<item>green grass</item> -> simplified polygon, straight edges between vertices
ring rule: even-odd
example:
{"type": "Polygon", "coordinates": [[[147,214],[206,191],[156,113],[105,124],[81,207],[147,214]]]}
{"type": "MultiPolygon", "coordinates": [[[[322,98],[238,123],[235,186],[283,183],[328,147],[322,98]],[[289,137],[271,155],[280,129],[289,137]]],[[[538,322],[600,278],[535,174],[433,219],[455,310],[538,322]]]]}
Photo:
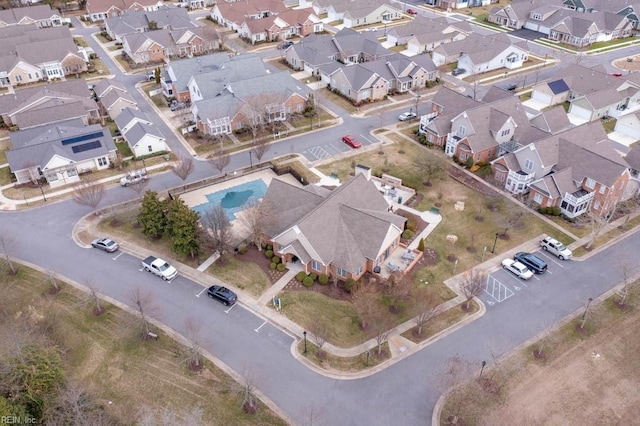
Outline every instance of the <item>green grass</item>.
{"type": "Polygon", "coordinates": [[[402,336],[416,343],[419,343],[431,337],[437,333],[458,323],[479,310],[479,306],[473,299],[469,305],[470,307],[468,311],[462,309],[466,304],[466,302],[451,308],[432,318],[425,323],[422,328],[422,335],[417,334],[418,327],[416,326],[402,333],[402,336]]]}
{"type": "Polygon", "coordinates": [[[318,347],[314,344],[314,340],[311,337],[307,339],[307,354],[304,353],[304,340],[300,341],[297,347],[298,352],[303,356],[320,367],[327,370],[332,370],[345,371],[349,372],[366,370],[372,368],[389,359],[391,356],[390,350],[387,342],[384,342],[381,346],[379,355],[377,346],[369,351],[369,357],[365,351],[357,356],[349,357],[339,357],[328,354],[324,348],[322,356],[318,356],[318,347]]]}
{"type": "Polygon", "coordinates": [[[85,47],[90,47],[84,38],[85,37],[79,36],[74,36],[73,39],[76,45],[78,46],[85,47]]]}
{"type": "Polygon", "coordinates": [[[217,278],[224,282],[231,284],[253,296],[258,297],[272,285],[269,279],[259,266],[251,262],[245,262],[239,257],[228,255],[226,262],[223,266],[219,265],[216,261],[206,272],[217,278]]]}
{"type": "Polygon", "coordinates": [[[11,183],[11,172],[9,167],[5,167],[0,169],[0,186],[3,186],[8,184],[11,183]]]}
{"type": "Polygon", "coordinates": [[[615,118],[611,117],[605,120],[600,120],[601,125],[602,124],[605,131],[608,134],[613,132],[615,128],[617,121],[615,118]]]}
{"type": "Polygon", "coordinates": [[[352,114],[357,112],[358,110],[351,102],[327,89],[323,89],[322,95],[332,102],[346,110],[348,114],[352,114]]]}
{"type": "Polygon", "coordinates": [[[122,158],[127,158],[133,156],[133,153],[129,146],[127,142],[123,141],[116,143],[116,146],[122,158]]]}

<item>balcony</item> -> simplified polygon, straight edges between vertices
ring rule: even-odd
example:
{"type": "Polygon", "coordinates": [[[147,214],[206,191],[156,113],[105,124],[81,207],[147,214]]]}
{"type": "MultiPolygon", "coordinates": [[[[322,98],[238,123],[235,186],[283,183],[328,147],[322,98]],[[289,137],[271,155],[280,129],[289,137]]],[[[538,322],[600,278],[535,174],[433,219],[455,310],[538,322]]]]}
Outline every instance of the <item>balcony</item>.
{"type": "Polygon", "coordinates": [[[451,157],[455,155],[456,149],[458,144],[462,138],[456,135],[456,132],[452,132],[447,134],[446,142],[445,147],[445,152],[447,156],[451,157]]]}
{"type": "Polygon", "coordinates": [[[572,204],[576,206],[585,202],[589,201],[593,198],[595,193],[586,191],[581,189],[577,191],[572,194],[566,193],[563,200],[570,204],[572,204]]]}
{"type": "Polygon", "coordinates": [[[509,170],[509,172],[508,177],[513,180],[519,183],[524,183],[528,184],[533,181],[534,177],[535,177],[534,173],[530,173],[528,174],[522,171],[515,171],[509,170]]]}

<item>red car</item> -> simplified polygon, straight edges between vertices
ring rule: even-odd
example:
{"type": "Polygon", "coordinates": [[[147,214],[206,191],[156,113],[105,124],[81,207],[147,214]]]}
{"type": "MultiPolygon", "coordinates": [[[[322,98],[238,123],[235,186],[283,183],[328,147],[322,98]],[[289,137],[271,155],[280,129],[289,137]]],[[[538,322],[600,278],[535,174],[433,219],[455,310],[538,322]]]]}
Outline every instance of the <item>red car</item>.
{"type": "Polygon", "coordinates": [[[415,15],[417,14],[417,11],[412,9],[407,9],[406,13],[408,14],[415,15]]]}
{"type": "Polygon", "coordinates": [[[355,137],[351,135],[347,135],[342,137],[342,141],[346,144],[353,148],[357,148],[356,149],[361,147],[361,143],[355,139],[355,137]]]}
{"type": "Polygon", "coordinates": [[[620,72],[614,72],[609,74],[615,77],[621,77],[622,75],[622,73],[620,72]]]}

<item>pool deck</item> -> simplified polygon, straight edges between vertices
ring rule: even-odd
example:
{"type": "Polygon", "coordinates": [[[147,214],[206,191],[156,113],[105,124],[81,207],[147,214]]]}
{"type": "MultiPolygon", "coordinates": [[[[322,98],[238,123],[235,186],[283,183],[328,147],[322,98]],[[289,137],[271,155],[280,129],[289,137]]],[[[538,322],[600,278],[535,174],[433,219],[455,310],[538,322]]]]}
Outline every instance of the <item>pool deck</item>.
{"type": "Polygon", "coordinates": [[[278,177],[272,170],[261,170],[261,171],[241,176],[236,179],[231,179],[227,181],[202,188],[181,194],[180,198],[191,208],[199,205],[208,203],[209,201],[206,196],[216,192],[222,191],[245,183],[261,179],[268,187],[272,179],[277,178],[288,183],[301,187],[303,186],[291,175],[287,174],[278,177]]]}

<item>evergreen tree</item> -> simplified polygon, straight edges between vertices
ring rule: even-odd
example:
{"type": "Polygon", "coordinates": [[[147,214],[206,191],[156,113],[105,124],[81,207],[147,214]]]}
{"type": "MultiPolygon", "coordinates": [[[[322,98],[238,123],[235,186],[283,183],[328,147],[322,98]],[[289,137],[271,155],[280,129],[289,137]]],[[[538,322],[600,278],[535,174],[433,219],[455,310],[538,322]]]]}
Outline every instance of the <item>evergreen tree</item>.
{"type": "Polygon", "coordinates": [[[142,206],[137,218],[142,228],[142,233],[147,236],[158,238],[164,233],[167,223],[164,210],[165,208],[165,204],[159,200],[157,192],[151,191],[146,191],[142,201],[142,206]]]}
{"type": "Polygon", "coordinates": [[[167,225],[165,230],[172,241],[172,250],[179,254],[189,255],[193,258],[198,252],[199,247],[198,226],[199,215],[188,207],[180,198],[174,198],[169,207],[167,215],[167,225]]]}

